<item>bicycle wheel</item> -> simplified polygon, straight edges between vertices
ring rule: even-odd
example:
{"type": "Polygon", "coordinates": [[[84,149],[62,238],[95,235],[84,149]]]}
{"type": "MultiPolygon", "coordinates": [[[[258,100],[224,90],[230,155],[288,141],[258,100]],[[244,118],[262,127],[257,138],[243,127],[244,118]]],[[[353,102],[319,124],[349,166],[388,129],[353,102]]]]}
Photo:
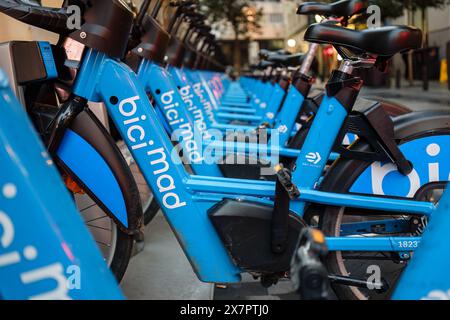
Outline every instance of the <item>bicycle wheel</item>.
{"type": "MultiPolygon", "coordinates": [[[[392,164],[387,164],[383,176],[376,176],[373,169],[382,167],[381,163],[370,163],[352,160],[340,160],[333,165],[325,179],[321,188],[325,191],[345,193],[357,193],[377,195],[381,197],[393,197],[413,198],[419,201],[427,201],[437,203],[448,180],[448,165],[445,156],[450,140],[450,129],[444,127],[449,123],[447,118],[447,123],[436,123],[434,128],[430,127],[426,131],[411,133],[399,142],[402,150],[415,167],[415,173],[407,177],[401,176],[392,164]],[[439,177],[430,177],[428,161],[435,162],[443,165],[439,177]],[[362,187],[361,181],[365,179],[368,172],[372,172],[370,187],[362,187]],[[385,194],[379,194],[379,188],[373,187],[378,182],[385,194]],[[405,183],[408,178],[415,182],[409,184],[405,183]],[[401,183],[393,186],[395,180],[401,183]],[[443,163],[438,162],[439,157],[443,163]]],[[[370,277],[369,267],[378,266],[383,279],[387,281],[390,289],[386,292],[382,293],[366,288],[360,288],[336,285],[334,289],[339,299],[349,300],[382,299],[389,298],[396,283],[407,264],[408,259],[403,259],[397,254],[390,252],[331,252],[327,260],[327,265],[330,273],[342,276],[349,276],[366,280],[370,277]]],[[[317,212],[321,215],[320,226],[327,237],[356,236],[345,232],[350,224],[363,222],[374,227],[358,230],[357,237],[363,237],[399,236],[404,237],[421,235],[428,222],[421,216],[408,216],[387,212],[377,216],[373,212],[350,208],[341,208],[325,206],[320,208],[317,212]]],[[[355,150],[367,151],[369,147],[364,142],[360,141],[354,146],[355,150]]],[[[317,211],[317,206],[312,206],[310,211],[317,211]]],[[[412,256],[411,250],[405,249],[406,253],[412,256]]],[[[416,123],[417,129],[422,127],[416,123]]]]}
{"type": "Polygon", "coordinates": [[[133,237],[120,230],[116,223],[86,194],[74,194],[77,207],[85,222],[105,261],[115,276],[118,282],[121,281],[125,273],[132,254],[134,240],[133,237]]]}

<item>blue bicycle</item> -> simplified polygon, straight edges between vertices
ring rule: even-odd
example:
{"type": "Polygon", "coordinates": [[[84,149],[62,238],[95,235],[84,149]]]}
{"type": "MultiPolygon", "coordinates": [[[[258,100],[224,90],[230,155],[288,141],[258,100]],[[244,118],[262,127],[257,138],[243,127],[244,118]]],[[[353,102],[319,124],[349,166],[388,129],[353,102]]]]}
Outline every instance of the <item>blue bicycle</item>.
{"type": "Polygon", "coordinates": [[[13,94],[4,73],[0,69],[0,240],[0,299],[15,300],[29,299],[50,300],[84,299],[122,299],[123,297],[114,278],[108,269],[84,224],[60,178],[52,161],[39,140],[26,114],[13,94]]]}
{"type": "MultiPolygon", "coordinates": [[[[68,101],[70,97],[71,69],[65,65],[70,65],[71,61],[76,58],[77,52],[71,51],[70,44],[66,42],[68,53],[67,57],[62,46],[51,46],[48,42],[30,41],[11,41],[0,45],[2,56],[0,64],[8,73],[14,91],[23,103],[25,108],[59,170],[67,187],[73,195],[82,216],[108,264],[118,280],[122,279],[132,255],[135,241],[143,241],[143,211],[139,189],[133,175],[137,170],[129,165],[112,137],[94,113],[96,107],[86,108],[85,101],[76,99],[68,101]],[[70,117],[76,111],[77,117],[70,117]]],[[[1,1],[0,9],[18,18],[27,19],[40,26],[40,15],[49,23],[48,30],[63,33],[67,32],[66,20],[69,15],[62,9],[45,8],[31,2],[24,3],[20,1],[1,1]],[[58,18],[52,21],[53,14],[58,18]]],[[[77,6],[84,3],[72,2],[77,6]]],[[[149,209],[150,203],[146,201],[145,204],[149,209]]],[[[144,191],[149,189],[144,185],[144,191]]]]}
{"type": "MultiPolygon", "coordinates": [[[[357,31],[330,24],[312,25],[304,37],[308,42],[333,44],[344,58],[341,68],[335,71],[327,85],[326,92],[296,161],[296,170],[291,172],[280,167],[277,187],[273,182],[190,175],[173,154],[173,143],[169,138],[160,116],[150,103],[144,86],[133,70],[119,61],[127,48],[129,31],[133,24],[133,14],[122,2],[99,0],[84,10],[84,23],[81,29],[70,33],[60,41],[66,57],[70,56],[71,76],[70,95],[59,114],[65,116],[55,123],[57,137],[64,137],[68,131],[65,125],[85,110],[88,101],[103,102],[118,131],[126,143],[200,279],[207,282],[229,283],[239,281],[241,273],[248,272],[260,278],[266,286],[287,275],[299,233],[308,224],[318,223],[327,231],[330,249],[335,253],[329,263],[335,266],[338,279],[336,291],[342,298],[377,297],[375,292],[365,292],[361,284],[364,277],[347,270],[355,270],[381,252],[387,264],[403,265],[420,241],[420,230],[413,229],[415,219],[423,220],[434,213],[435,205],[427,198],[420,198],[421,190],[434,190],[448,181],[448,126],[450,115],[446,112],[428,112],[406,115],[392,120],[376,102],[361,112],[351,112],[362,85],[361,80],[352,74],[355,68],[381,67],[396,53],[417,48],[421,45],[422,36],[419,30],[403,26],[357,31]],[[323,173],[336,141],[340,144],[346,123],[354,128],[361,139],[343,152],[323,180],[323,173]],[[354,260],[349,254],[344,262],[357,261],[342,268],[343,254],[356,252],[354,260]],[[296,199],[288,206],[285,201],[291,197],[296,199]],[[342,215],[352,216],[350,220],[341,219],[342,215]],[[122,25],[112,23],[119,18],[122,25]],[[322,133],[326,125],[327,135],[322,133]]],[[[126,217],[114,216],[123,225],[129,223],[126,217]]],[[[395,284],[396,276],[386,277],[388,281],[395,284]]],[[[62,13],[59,17],[63,26],[66,18],[62,13]]],[[[58,139],[49,143],[58,147],[58,139]]],[[[144,60],[141,67],[149,65],[144,60]]]]}

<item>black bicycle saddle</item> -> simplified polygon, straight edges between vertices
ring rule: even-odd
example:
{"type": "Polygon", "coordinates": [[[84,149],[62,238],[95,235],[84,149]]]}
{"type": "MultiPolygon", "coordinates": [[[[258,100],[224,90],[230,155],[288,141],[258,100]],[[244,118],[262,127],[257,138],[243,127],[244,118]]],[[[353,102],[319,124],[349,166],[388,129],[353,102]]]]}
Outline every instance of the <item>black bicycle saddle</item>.
{"type": "Polygon", "coordinates": [[[267,60],[263,60],[258,63],[258,64],[253,66],[254,69],[259,70],[264,70],[270,67],[274,67],[276,65],[272,62],[266,61],[267,60]]]}
{"type": "Polygon", "coordinates": [[[274,51],[272,51],[265,49],[261,49],[258,54],[260,59],[266,60],[269,56],[274,55],[288,55],[291,53],[283,49],[278,50],[274,51]]]}
{"type": "Polygon", "coordinates": [[[134,18],[134,14],[128,6],[123,0],[97,0],[93,1],[85,0],[65,0],[63,7],[81,2],[85,3],[85,8],[83,12],[83,21],[81,29],[70,33],[71,38],[89,47],[97,50],[113,57],[119,58],[123,58],[127,50],[129,37],[133,26],[134,18]]]}
{"type": "Polygon", "coordinates": [[[336,2],[332,3],[328,3],[308,2],[302,4],[298,7],[297,14],[302,15],[318,15],[328,17],[351,17],[362,12],[367,9],[368,5],[368,0],[343,0],[336,2]]]}
{"type": "Polygon", "coordinates": [[[413,27],[403,26],[390,26],[373,29],[369,29],[361,31],[357,31],[334,25],[326,24],[314,24],[308,28],[304,36],[305,41],[319,43],[330,44],[338,48],[341,47],[345,48],[356,54],[370,54],[382,57],[390,57],[398,53],[420,48],[422,45],[422,30],[413,27]]]}
{"type": "Polygon", "coordinates": [[[296,67],[302,64],[303,60],[304,60],[305,54],[300,53],[298,54],[273,54],[267,57],[267,61],[274,63],[276,66],[287,67],[296,67]]]}

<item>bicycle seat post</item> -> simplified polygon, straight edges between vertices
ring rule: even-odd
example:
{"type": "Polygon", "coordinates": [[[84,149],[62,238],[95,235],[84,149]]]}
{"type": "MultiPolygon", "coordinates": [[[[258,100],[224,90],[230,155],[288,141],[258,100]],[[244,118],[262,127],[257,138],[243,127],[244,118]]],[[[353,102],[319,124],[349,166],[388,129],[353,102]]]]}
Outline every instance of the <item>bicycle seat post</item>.
{"type": "MultiPolygon", "coordinates": [[[[315,58],[317,53],[320,46],[319,44],[315,43],[311,43],[305,58],[300,68],[300,73],[304,75],[308,75],[311,69],[312,64],[315,58]]],[[[336,18],[325,18],[319,23],[323,24],[333,22],[337,22],[340,20],[336,18]]]]}

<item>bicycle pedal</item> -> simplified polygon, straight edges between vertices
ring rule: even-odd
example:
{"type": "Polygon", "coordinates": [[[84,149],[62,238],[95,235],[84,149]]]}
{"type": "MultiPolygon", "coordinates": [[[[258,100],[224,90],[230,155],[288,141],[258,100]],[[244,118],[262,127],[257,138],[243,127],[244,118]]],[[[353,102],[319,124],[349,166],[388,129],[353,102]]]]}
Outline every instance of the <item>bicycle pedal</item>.
{"type": "Polygon", "coordinates": [[[225,290],[223,289],[228,289],[228,286],[224,284],[217,284],[215,285],[216,289],[220,289],[225,290]]]}
{"type": "Polygon", "coordinates": [[[281,184],[288,194],[290,199],[292,200],[296,199],[300,197],[300,192],[296,185],[293,183],[292,179],[291,172],[289,169],[285,168],[283,164],[279,163],[281,164],[279,164],[275,166],[275,170],[278,180],[281,184]]]}
{"type": "Polygon", "coordinates": [[[330,299],[331,293],[328,273],[321,260],[327,255],[328,251],[323,233],[316,229],[308,228],[303,230],[300,236],[298,248],[293,258],[291,272],[292,280],[295,288],[300,295],[302,299],[309,300],[325,300],[330,299]]]}

